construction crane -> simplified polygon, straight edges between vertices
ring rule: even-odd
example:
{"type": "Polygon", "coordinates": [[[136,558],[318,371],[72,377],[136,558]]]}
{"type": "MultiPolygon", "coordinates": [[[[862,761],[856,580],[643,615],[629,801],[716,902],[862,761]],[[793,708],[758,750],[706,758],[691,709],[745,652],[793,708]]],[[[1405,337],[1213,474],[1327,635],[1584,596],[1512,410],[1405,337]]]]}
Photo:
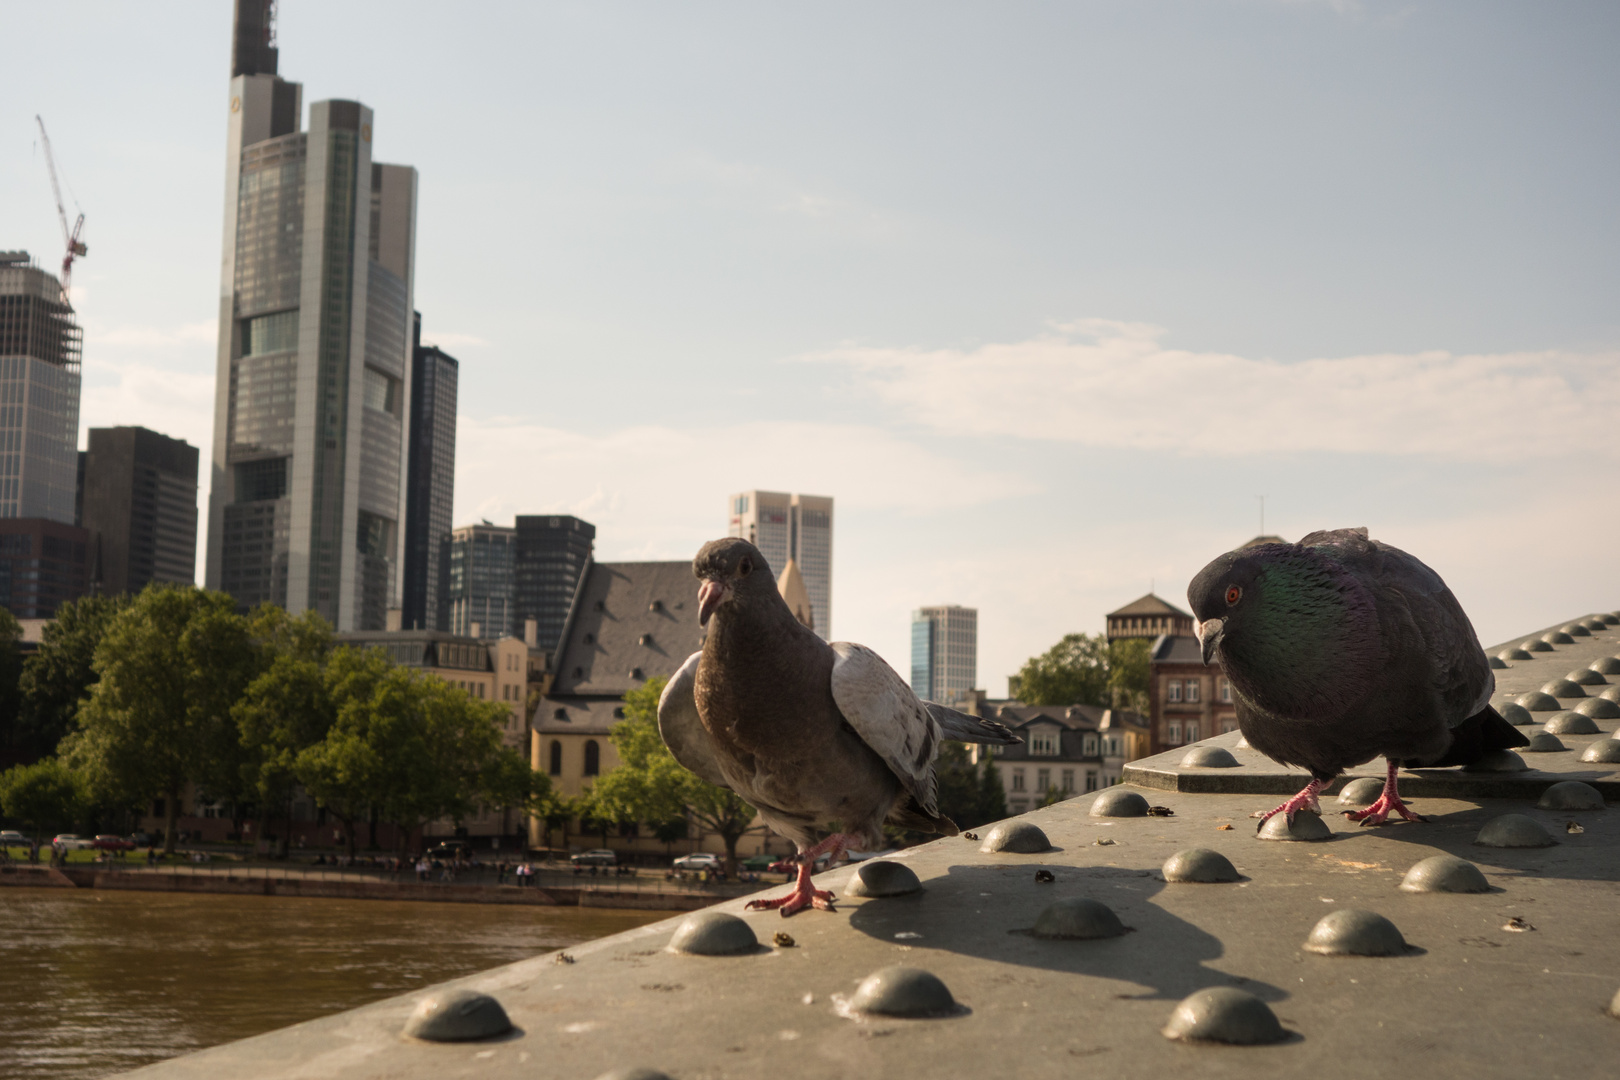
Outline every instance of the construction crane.
{"type": "Polygon", "coordinates": [[[66,248],[62,264],[60,279],[63,303],[70,303],[69,295],[72,266],[75,257],[87,255],[87,245],[79,239],[85,220],[83,212],[79,213],[70,232],[68,224],[50,141],[41,117],[36,116],[44,152],[66,248]]]}

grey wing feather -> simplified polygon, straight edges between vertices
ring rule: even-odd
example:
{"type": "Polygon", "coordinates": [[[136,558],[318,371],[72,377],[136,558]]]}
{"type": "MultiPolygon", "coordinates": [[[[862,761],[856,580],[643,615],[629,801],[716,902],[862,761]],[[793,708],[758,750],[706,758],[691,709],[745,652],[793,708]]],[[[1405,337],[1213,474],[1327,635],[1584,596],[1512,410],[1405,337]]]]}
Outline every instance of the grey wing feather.
{"type": "Polygon", "coordinates": [[[678,763],[709,783],[730,788],[715,758],[711,736],[703,725],[695,703],[695,675],[702,653],[698,652],[691,655],[666,685],[660,697],[658,708],[658,724],[661,737],[678,763]]]}
{"type": "Polygon", "coordinates": [[[859,737],[882,758],[917,804],[929,815],[937,815],[937,784],[933,764],[941,734],[939,722],[900,676],[870,648],[845,642],[835,642],[830,645],[837,655],[831,675],[831,691],[836,706],[859,737]]]}
{"type": "Polygon", "coordinates": [[[1007,745],[1021,743],[1022,739],[1001,723],[964,713],[930,701],[923,701],[927,711],[939,726],[944,738],[965,742],[1007,745]]]}

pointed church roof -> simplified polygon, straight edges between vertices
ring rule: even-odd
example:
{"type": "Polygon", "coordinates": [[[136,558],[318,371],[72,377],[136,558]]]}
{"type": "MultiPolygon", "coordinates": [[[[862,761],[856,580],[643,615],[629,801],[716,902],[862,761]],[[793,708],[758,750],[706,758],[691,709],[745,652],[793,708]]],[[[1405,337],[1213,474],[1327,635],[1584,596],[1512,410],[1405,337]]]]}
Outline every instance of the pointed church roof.
{"type": "Polygon", "coordinates": [[[1154,615],[1173,615],[1191,619],[1190,614],[1168,603],[1154,594],[1150,593],[1117,610],[1109,613],[1108,617],[1154,615]]]}
{"type": "Polygon", "coordinates": [[[795,560],[789,558],[777,580],[779,591],[790,609],[798,620],[808,628],[814,630],[812,608],[803,577],[795,560]]]}

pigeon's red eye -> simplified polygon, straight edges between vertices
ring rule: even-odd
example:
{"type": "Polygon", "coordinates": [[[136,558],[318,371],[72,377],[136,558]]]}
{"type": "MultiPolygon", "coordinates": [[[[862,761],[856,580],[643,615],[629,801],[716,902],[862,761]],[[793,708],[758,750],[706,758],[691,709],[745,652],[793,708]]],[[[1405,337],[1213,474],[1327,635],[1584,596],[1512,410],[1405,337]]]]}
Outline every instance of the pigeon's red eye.
{"type": "Polygon", "coordinates": [[[1226,592],[1225,598],[1228,605],[1232,605],[1238,602],[1242,594],[1241,588],[1235,585],[1231,585],[1226,592]]]}

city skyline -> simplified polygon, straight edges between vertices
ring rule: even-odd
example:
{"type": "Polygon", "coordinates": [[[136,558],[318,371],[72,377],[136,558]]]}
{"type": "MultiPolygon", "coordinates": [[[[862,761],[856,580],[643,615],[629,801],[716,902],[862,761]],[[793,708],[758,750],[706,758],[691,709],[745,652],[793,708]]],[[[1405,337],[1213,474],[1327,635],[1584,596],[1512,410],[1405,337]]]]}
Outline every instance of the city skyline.
{"type": "MultiPolygon", "coordinates": [[[[901,669],[917,596],[949,597],[982,611],[981,680],[990,692],[1025,659],[1152,587],[1172,604],[1210,556],[1251,538],[1264,494],[1267,529],[1293,539],[1314,528],[1363,524],[1436,567],[1488,642],[1561,619],[1597,591],[1620,592],[1602,542],[1619,511],[1588,497],[1613,469],[1612,448],[1554,434],[1602,430],[1619,397],[1620,333],[1613,311],[1620,218],[1613,201],[1616,11],[1588,7],[1553,20],[1527,8],[1262,2],[1001,10],[938,4],[919,36],[914,12],[833,5],[810,20],[775,11],[501,7],[505,35],[431,6],[316,5],[290,0],[279,6],[278,41],[312,99],[359,99],[377,109],[387,156],[423,167],[419,274],[424,336],[463,360],[454,520],[571,513],[598,525],[600,559],[686,559],[715,535],[714,495],[760,483],[839,496],[837,635],[870,644],[901,669]],[[1576,505],[1584,515],[1557,559],[1546,558],[1533,528],[1576,505]],[[396,58],[433,40],[436,77],[396,58]]],[[[46,118],[71,209],[82,204],[92,255],[74,269],[74,303],[87,337],[81,428],[135,424],[211,446],[228,4],[134,10],[39,6],[11,13],[0,115],[3,248],[61,251],[33,115],[46,118]],[[73,39],[82,76],[55,78],[49,43],[73,39]]]]}

